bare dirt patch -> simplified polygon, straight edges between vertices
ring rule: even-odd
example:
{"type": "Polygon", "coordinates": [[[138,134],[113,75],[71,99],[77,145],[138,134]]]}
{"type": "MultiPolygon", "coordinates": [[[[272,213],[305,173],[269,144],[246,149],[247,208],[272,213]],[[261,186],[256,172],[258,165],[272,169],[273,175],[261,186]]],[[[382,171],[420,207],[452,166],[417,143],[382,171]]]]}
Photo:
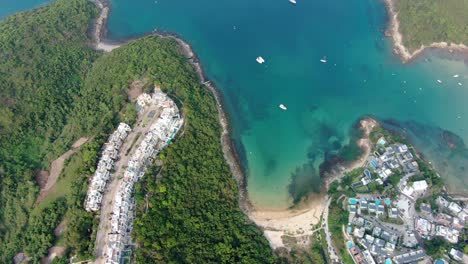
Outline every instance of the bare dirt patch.
{"type": "Polygon", "coordinates": [[[147,78],[143,78],[145,79],[137,80],[133,81],[130,85],[130,89],[128,92],[129,99],[132,101],[136,99],[137,97],[143,93],[144,87],[148,82],[148,80],[147,78]]]}
{"type": "Polygon", "coordinates": [[[75,142],[72,146],[72,149],[69,150],[57,159],[52,162],[50,172],[44,187],[41,186],[41,190],[39,195],[36,201],[36,205],[37,204],[44,200],[47,196],[52,188],[55,184],[60,174],[63,169],[65,160],[66,160],[79,149],[79,147],[89,140],[88,138],[82,137],[75,142]]]}
{"type": "Polygon", "coordinates": [[[66,249],[65,247],[58,246],[54,246],[49,249],[47,257],[45,257],[41,260],[41,264],[48,264],[52,263],[53,259],[56,257],[60,257],[65,255],[66,249]]]}
{"type": "Polygon", "coordinates": [[[61,221],[59,225],[54,229],[54,234],[57,238],[58,237],[63,234],[64,230],[65,232],[67,227],[67,223],[64,219],[63,221],[61,221]]]}

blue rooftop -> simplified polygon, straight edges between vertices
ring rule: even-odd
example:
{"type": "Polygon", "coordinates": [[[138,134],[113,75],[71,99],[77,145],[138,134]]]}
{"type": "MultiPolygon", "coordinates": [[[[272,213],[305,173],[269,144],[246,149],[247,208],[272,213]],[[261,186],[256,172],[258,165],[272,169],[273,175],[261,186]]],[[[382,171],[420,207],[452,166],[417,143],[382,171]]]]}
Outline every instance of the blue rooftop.
{"type": "Polygon", "coordinates": [[[364,173],[367,177],[371,178],[371,173],[367,168],[365,171],[364,169],[364,173]]]}

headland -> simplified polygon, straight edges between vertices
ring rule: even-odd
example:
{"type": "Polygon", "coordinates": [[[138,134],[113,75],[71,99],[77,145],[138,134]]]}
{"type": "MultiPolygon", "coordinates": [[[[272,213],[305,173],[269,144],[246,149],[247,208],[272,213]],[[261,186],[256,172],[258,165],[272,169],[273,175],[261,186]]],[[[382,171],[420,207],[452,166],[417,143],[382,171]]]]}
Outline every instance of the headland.
{"type": "Polygon", "coordinates": [[[442,49],[446,50],[451,53],[456,52],[468,52],[468,47],[463,43],[452,43],[443,41],[433,42],[429,44],[425,44],[421,45],[418,49],[414,50],[410,50],[410,48],[405,46],[403,40],[405,37],[401,32],[399,14],[396,8],[396,0],[384,0],[387,7],[389,19],[389,27],[386,31],[386,35],[392,38],[394,48],[393,49],[394,53],[400,56],[401,60],[405,63],[409,62],[421,54],[427,49],[442,49]]]}

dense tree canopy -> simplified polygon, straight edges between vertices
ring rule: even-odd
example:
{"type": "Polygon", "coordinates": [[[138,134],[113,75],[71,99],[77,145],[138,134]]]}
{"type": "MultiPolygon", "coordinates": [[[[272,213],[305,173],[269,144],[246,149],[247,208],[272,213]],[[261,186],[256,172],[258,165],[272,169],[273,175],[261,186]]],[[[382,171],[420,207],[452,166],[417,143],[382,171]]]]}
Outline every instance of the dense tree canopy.
{"type": "Polygon", "coordinates": [[[164,162],[161,179],[156,179],[154,170],[147,173],[137,195],[141,207],[145,206],[144,196],[148,194],[148,210],[139,210],[135,222],[135,238],[139,245],[137,252],[137,263],[150,263],[155,261],[181,263],[268,263],[274,260],[271,250],[266,240],[255,226],[249,223],[238,207],[237,185],[223,157],[220,141],[221,132],[214,98],[207,88],[200,85],[193,68],[181,54],[176,41],[169,38],[147,37],[130,43],[101,59],[93,72],[100,76],[108,76],[99,72],[110,70],[120,76],[144,74],[162,87],[167,92],[181,101],[187,121],[187,126],[182,137],[168,147],[161,156],[164,162]]]}
{"type": "Polygon", "coordinates": [[[400,30],[403,35],[404,45],[413,51],[421,47],[421,45],[428,45],[435,42],[446,42],[458,44],[463,43],[468,46],[468,0],[391,0],[396,2],[396,9],[400,23],[400,30]]]}
{"type": "Polygon", "coordinates": [[[130,83],[144,77],[161,86],[172,96],[176,96],[183,105],[188,124],[184,136],[169,146],[164,153],[163,179],[157,181],[154,174],[149,174],[139,189],[139,199],[148,193],[149,207],[147,212],[139,211],[135,225],[135,238],[140,246],[136,256],[138,262],[145,263],[159,261],[170,262],[203,263],[215,262],[266,263],[274,261],[273,254],[261,232],[249,222],[238,206],[237,186],[223,157],[219,139],[221,133],[214,98],[206,88],[201,86],[193,68],[182,54],[176,41],[168,38],[146,37],[104,55],[88,47],[90,41],[86,34],[90,21],[96,16],[96,8],[88,0],[59,0],[50,5],[9,17],[0,23],[0,235],[0,263],[8,263],[16,253],[24,251],[36,262],[54,242],[53,230],[64,217],[68,226],[62,243],[79,256],[88,257],[92,252],[96,221],[91,214],[84,212],[82,205],[87,186],[87,177],[93,173],[101,145],[106,136],[119,121],[134,118],[135,113],[129,110],[128,89],[130,83]],[[45,205],[35,206],[38,189],[34,180],[34,172],[38,169],[47,169],[51,161],[61,154],[80,136],[87,136],[92,139],[68,160],[60,178],[71,182],[68,193],[60,193],[45,205]]]}
{"type": "MultiPolygon", "coordinates": [[[[46,168],[50,162],[50,158],[63,151],[76,135],[75,133],[66,133],[66,139],[62,136],[66,124],[70,124],[69,117],[78,101],[77,96],[83,85],[84,78],[98,54],[87,46],[89,40],[86,35],[89,23],[97,13],[92,3],[82,0],[59,0],[48,6],[11,16],[0,22],[0,231],[0,240],[3,244],[0,248],[0,263],[10,263],[12,256],[24,247],[27,240],[26,233],[29,214],[33,206],[38,189],[34,181],[34,170],[46,168]],[[54,143],[61,137],[60,143],[54,143]]],[[[37,248],[30,248],[32,253],[37,248]]],[[[44,243],[51,241],[47,238],[44,243]]]]}

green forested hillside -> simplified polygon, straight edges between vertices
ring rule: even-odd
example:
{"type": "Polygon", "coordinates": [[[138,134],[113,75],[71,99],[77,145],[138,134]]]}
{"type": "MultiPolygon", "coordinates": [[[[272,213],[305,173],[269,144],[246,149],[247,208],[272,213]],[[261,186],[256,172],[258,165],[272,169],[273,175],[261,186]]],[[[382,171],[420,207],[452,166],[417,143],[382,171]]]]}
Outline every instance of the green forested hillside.
{"type": "Polygon", "coordinates": [[[97,10],[88,0],[58,0],[51,5],[10,17],[0,22],[0,263],[9,263],[17,252],[26,252],[35,264],[55,241],[53,230],[61,220],[66,219],[67,229],[58,243],[71,249],[71,253],[83,259],[91,256],[93,250],[95,218],[81,208],[87,186],[87,177],[93,173],[101,145],[115,124],[128,118],[124,110],[128,104],[127,91],[131,82],[142,77],[147,77],[181,100],[189,124],[182,138],[170,146],[164,154],[164,179],[156,181],[153,174],[148,174],[147,183],[138,190],[140,195],[149,193],[150,207],[147,213],[137,215],[135,234],[136,241],[141,245],[136,255],[139,264],[159,261],[195,263],[219,262],[266,263],[273,261],[273,255],[266,240],[255,226],[248,223],[237,204],[237,186],[223,157],[219,140],[220,132],[214,99],[209,91],[200,85],[192,67],[179,51],[175,40],[147,37],[133,42],[106,55],[90,49],[86,31],[97,10]],[[66,190],[60,190],[39,205],[35,204],[38,188],[34,180],[34,172],[39,169],[48,169],[50,162],[64,152],[74,140],[81,136],[87,136],[92,139],[67,161],[59,181],[68,181],[66,190]]]}
{"type": "Polygon", "coordinates": [[[428,45],[435,42],[463,43],[468,46],[468,0],[391,0],[396,2],[396,9],[400,23],[400,30],[403,36],[404,44],[411,52],[421,47],[421,45],[428,45]]]}
{"type": "MultiPolygon", "coordinates": [[[[67,133],[67,140],[61,140],[62,143],[53,144],[61,135],[66,123],[73,123],[69,119],[77,100],[77,96],[82,88],[85,75],[99,54],[87,47],[89,41],[86,34],[90,22],[96,14],[96,10],[92,3],[82,0],[60,0],[49,6],[11,16],[0,22],[0,236],[0,263],[10,263],[13,254],[25,249],[29,252],[40,252],[38,247],[47,247],[49,239],[44,239],[44,231],[52,231],[50,226],[28,226],[28,219],[38,191],[34,178],[34,170],[47,167],[49,163],[48,157],[56,157],[78,133],[67,133]]],[[[56,210],[49,207],[38,213],[35,219],[42,219],[44,215],[56,210]]],[[[56,214],[63,215],[63,209],[56,214]]],[[[61,220],[54,217],[55,222],[61,220]]],[[[37,221],[31,220],[38,225],[37,221]]]]}
{"type": "MultiPolygon", "coordinates": [[[[168,147],[161,156],[164,162],[162,173],[164,177],[157,181],[155,170],[146,174],[144,182],[138,190],[138,197],[143,197],[148,193],[149,207],[147,212],[139,211],[135,223],[134,237],[140,246],[137,250],[137,263],[269,263],[273,261],[273,255],[266,240],[255,226],[247,222],[246,217],[238,207],[237,185],[223,157],[220,142],[221,132],[217,117],[217,111],[214,98],[207,88],[200,85],[193,68],[179,52],[176,40],[147,37],[132,42],[102,58],[94,69],[89,79],[103,81],[99,78],[110,79],[104,83],[112,82],[107,72],[112,72],[120,76],[134,77],[144,74],[162,87],[171,95],[176,97],[182,102],[187,121],[187,127],[182,137],[168,147]]],[[[142,207],[144,201],[139,198],[139,202],[142,207]]]]}

